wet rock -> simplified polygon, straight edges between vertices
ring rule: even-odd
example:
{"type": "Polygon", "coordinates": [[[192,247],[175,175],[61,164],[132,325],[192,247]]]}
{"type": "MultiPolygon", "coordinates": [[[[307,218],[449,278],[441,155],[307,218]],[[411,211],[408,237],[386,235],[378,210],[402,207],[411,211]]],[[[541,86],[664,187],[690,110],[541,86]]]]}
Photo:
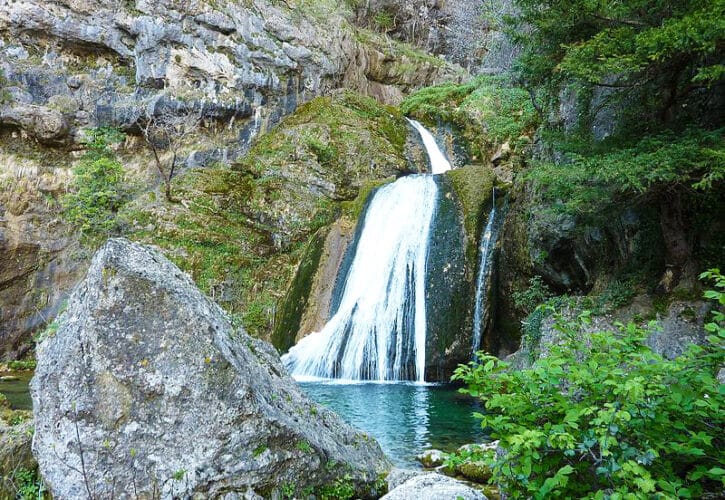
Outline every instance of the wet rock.
{"type": "Polygon", "coordinates": [[[492,472],[490,467],[482,461],[469,461],[471,462],[466,462],[460,465],[457,469],[464,478],[479,483],[485,483],[492,477],[492,472]]]}
{"type": "Polygon", "coordinates": [[[445,453],[440,450],[434,449],[429,449],[420,454],[416,456],[416,460],[422,464],[426,468],[434,468],[442,465],[445,459],[445,453]]]}
{"type": "Polygon", "coordinates": [[[382,497],[382,499],[389,500],[417,500],[423,498],[428,498],[440,500],[487,500],[484,494],[460,481],[454,479],[437,473],[425,473],[411,478],[394,488],[387,494],[382,497]]]}
{"type": "Polygon", "coordinates": [[[20,359],[30,348],[30,335],[42,328],[56,315],[69,290],[80,278],[83,268],[78,262],[84,257],[69,234],[69,229],[59,216],[60,206],[50,202],[58,192],[58,184],[63,184],[64,176],[57,172],[50,173],[37,163],[8,154],[0,153],[0,175],[7,188],[0,191],[0,360],[20,359]],[[15,172],[23,175],[11,175],[15,172]]]}
{"type": "Polygon", "coordinates": [[[157,495],[163,498],[237,494],[267,497],[279,495],[282,488],[299,492],[344,478],[354,484],[360,497],[369,495],[378,476],[391,468],[376,442],[345,424],[337,415],[311,402],[285,373],[272,346],[233,327],[225,313],[196,289],[189,277],[154,250],[120,239],[111,239],[95,255],[86,278],[73,293],[56,334],[40,343],[37,353],[38,365],[31,386],[36,427],[33,451],[52,493],[59,498],[80,498],[89,489],[104,497],[157,495]]]}

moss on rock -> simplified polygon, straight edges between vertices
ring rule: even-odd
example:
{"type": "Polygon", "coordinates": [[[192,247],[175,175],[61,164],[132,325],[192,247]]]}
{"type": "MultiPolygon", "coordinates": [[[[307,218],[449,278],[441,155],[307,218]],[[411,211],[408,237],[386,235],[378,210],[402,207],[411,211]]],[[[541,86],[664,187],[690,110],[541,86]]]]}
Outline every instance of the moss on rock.
{"type": "Polygon", "coordinates": [[[250,334],[269,339],[275,325],[275,312],[304,254],[307,242],[317,230],[332,223],[342,212],[358,212],[369,192],[384,179],[391,178],[407,167],[403,152],[407,125],[399,111],[349,91],[340,91],[329,96],[317,98],[301,106],[274,130],[260,137],[245,157],[232,164],[190,170],[174,180],[174,194],[182,203],[168,203],[152,192],[124,207],[119,217],[123,221],[124,235],[161,247],[178,266],[190,274],[201,289],[241,320],[250,334]]]}
{"type": "Polygon", "coordinates": [[[281,352],[285,352],[294,345],[296,333],[298,332],[304,311],[307,306],[313,283],[315,274],[318,268],[323,251],[327,229],[318,230],[307,245],[296,271],[294,278],[278,311],[272,338],[272,344],[281,352]]]}
{"type": "Polygon", "coordinates": [[[424,88],[406,98],[401,105],[401,109],[404,114],[415,117],[425,123],[432,125],[442,122],[454,125],[457,133],[466,143],[469,156],[473,159],[488,159],[495,153],[499,145],[509,142],[514,154],[521,153],[531,142],[530,138],[537,125],[538,119],[528,94],[524,89],[514,86],[506,77],[492,76],[481,76],[469,82],[460,84],[451,83],[424,88]]]}
{"type": "Polygon", "coordinates": [[[475,266],[475,261],[477,250],[478,237],[485,224],[487,213],[489,209],[496,177],[492,169],[481,165],[469,165],[461,168],[452,170],[446,173],[461,205],[463,213],[463,221],[467,239],[466,255],[468,262],[475,266]]]}

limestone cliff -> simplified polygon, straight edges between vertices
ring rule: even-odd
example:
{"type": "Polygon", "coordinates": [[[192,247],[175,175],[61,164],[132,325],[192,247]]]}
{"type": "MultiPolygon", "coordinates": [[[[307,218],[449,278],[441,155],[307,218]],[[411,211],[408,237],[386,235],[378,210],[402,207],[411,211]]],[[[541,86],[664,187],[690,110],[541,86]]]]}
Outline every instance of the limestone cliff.
{"type": "MultiPolygon", "coordinates": [[[[80,0],[47,2],[43,0],[2,2],[0,6],[0,274],[0,357],[15,358],[27,349],[28,334],[39,329],[57,313],[72,283],[79,279],[90,252],[78,244],[76,229],[65,222],[59,202],[73,183],[72,167],[83,149],[84,128],[113,127],[127,133],[127,141],[117,148],[126,170],[126,181],[142,196],[134,203],[125,223],[126,232],[144,238],[142,233],[175,231],[179,206],[164,206],[143,193],[159,181],[151,166],[153,159],[140,137],[140,127],[152,116],[190,106],[202,111],[202,129],[181,149],[182,171],[229,164],[242,157],[259,137],[308,100],[343,86],[388,102],[399,102],[409,90],[441,80],[460,78],[462,70],[378,33],[352,24],[350,8],[331,1],[157,1],[80,0]],[[153,225],[139,222],[148,218],[164,222],[147,231],[153,225]]],[[[307,176],[308,166],[294,172],[281,165],[273,175],[286,185],[268,184],[264,191],[267,200],[253,197],[243,216],[255,233],[254,254],[268,256],[308,235],[308,224],[328,198],[335,200],[355,198],[361,172],[332,171],[293,181],[300,172],[307,176]],[[285,187],[303,186],[311,181],[310,189],[291,189],[293,194],[273,201],[268,193],[288,193],[285,187]],[[342,191],[329,190],[334,184],[345,185],[342,191]]],[[[213,282],[201,284],[223,302],[234,302],[233,310],[257,317],[264,331],[273,313],[234,298],[241,281],[215,272],[213,282]]],[[[193,261],[188,244],[156,237],[174,256],[193,261]]],[[[264,183],[271,174],[243,166],[242,180],[264,183]]],[[[381,171],[367,171],[374,177],[389,175],[388,165],[381,161],[381,171]]],[[[335,134],[329,129],[316,141],[322,146],[335,134]]],[[[199,280],[201,272],[195,261],[186,268],[199,280]]],[[[199,187],[198,173],[181,186],[199,187]]],[[[212,173],[201,182],[227,183],[212,173]]],[[[392,171],[401,165],[393,159],[392,171]]],[[[218,201],[218,189],[210,195],[218,201]]]]}

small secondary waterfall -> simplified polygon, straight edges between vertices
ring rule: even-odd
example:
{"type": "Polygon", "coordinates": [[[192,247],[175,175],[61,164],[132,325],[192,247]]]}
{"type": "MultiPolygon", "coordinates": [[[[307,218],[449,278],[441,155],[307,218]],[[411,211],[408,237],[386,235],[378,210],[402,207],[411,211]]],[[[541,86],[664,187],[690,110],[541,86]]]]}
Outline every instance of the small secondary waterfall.
{"type": "MultiPolygon", "coordinates": [[[[319,378],[390,381],[412,380],[425,381],[426,309],[426,271],[432,225],[438,203],[438,187],[432,175],[414,175],[401,178],[375,192],[361,220],[362,228],[336,310],[324,328],[303,338],[281,358],[289,372],[299,380],[319,378]]],[[[450,170],[451,165],[439,149],[432,135],[417,122],[410,122],[420,132],[428,153],[433,174],[450,170]]]]}
{"type": "Polygon", "coordinates": [[[496,219],[497,213],[495,195],[494,189],[492,200],[492,208],[488,218],[486,226],[482,234],[479,249],[480,259],[476,285],[473,325],[472,346],[472,352],[475,354],[481,347],[483,323],[485,319],[484,314],[485,306],[487,299],[486,295],[487,289],[487,280],[490,274],[490,267],[493,256],[497,234],[496,227],[496,219]]]}

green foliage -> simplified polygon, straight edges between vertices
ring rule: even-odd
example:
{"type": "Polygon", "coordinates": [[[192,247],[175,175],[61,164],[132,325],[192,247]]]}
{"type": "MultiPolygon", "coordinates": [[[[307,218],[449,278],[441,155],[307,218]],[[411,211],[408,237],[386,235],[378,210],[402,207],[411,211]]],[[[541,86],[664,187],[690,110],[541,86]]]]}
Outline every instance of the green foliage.
{"type": "Polygon", "coordinates": [[[333,483],[323,486],[320,490],[320,498],[323,500],[348,500],[355,497],[356,490],[350,475],[347,474],[341,478],[336,479],[333,483]]]}
{"type": "Polygon", "coordinates": [[[7,366],[10,370],[15,371],[30,370],[34,370],[36,366],[36,360],[14,360],[8,362],[7,366]]]}
{"type": "Polygon", "coordinates": [[[304,453],[308,453],[306,454],[312,453],[312,449],[311,445],[308,441],[304,440],[300,441],[297,441],[296,448],[304,453]]]}
{"type": "Polygon", "coordinates": [[[395,26],[395,19],[391,13],[383,10],[376,13],[373,18],[374,23],[377,29],[383,32],[391,31],[395,26]]]}
{"type": "Polygon", "coordinates": [[[295,496],[296,487],[294,483],[290,482],[286,482],[281,485],[280,491],[282,495],[282,498],[289,499],[293,499],[295,496]]]}
{"type": "Polygon", "coordinates": [[[526,91],[513,85],[509,80],[503,77],[481,76],[465,84],[450,83],[424,88],[408,96],[401,104],[401,111],[405,114],[430,123],[442,121],[457,125],[463,137],[471,146],[471,154],[475,156],[489,153],[496,145],[509,141],[514,148],[523,146],[529,142],[528,136],[537,127],[538,119],[530,99],[526,91]]]}
{"type": "Polygon", "coordinates": [[[505,20],[510,34],[524,49],[516,64],[517,76],[536,96],[542,115],[551,118],[541,137],[548,139],[561,133],[561,96],[575,96],[578,102],[575,123],[568,123],[565,142],[554,141],[549,145],[562,154],[562,160],[536,164],[530,176],[558,209],[587,216],[601,215],[627,204],[665,199],[669,195],[694,195],[697,202],[722,189],[724,176],[723,129],[711,130],[723,126],[722,115],[712,106],[720,106],[719,94],[725,73],[722,63],[725,34],[725,3],[721,0],[636,0],[624,2],[604,2],[585,0],[515,0],[516,15],[505,20]],[[593,141],[592,119],[597,115],[613,125],[613,136],[604,141],[593,141]]]}
{"type": "MultiPolygon", "coordinates": [[[[492,483],[497,483],[514,498],[584,497],[589,498],[699,497],[706,491],[720,491],[725,483],[725,443],[722,431],[725,425],[725,392],[715,376],[725,360],[725,316],[717,310],[706,328],[711,334],[706,346],[691,346],[685,355],[666,361],[643,343],[650,332],[633,324],[620,325],[617,332],[598,332],[582,338],[581,328],[588,324],[589,316],[585,313],[576,321],[565,321],[561,315],[555,315],[555,326],[561,339],[549,347],[549,353],[526,371],[509,371],[507,363],[481,353],[479,362],[459,367],[453,378],[469,384],[466,392],[483,399],[487,413],[477,415],[494,439],[499,439],[504,454],[482,458],[493,470],[492,483]]],[[[716,269],[702,275],[715,280],[717,289],[705,294],[725,305],[725,280],[716,269]]]]}
{"type": "Polygon", "coordinates": [[[87,130],[85,144],[88,149],[73,170],[74,178],[72,192],[64,196],[62,202],[64,217],[74,226],[80,229],[82,235],[87,238],[106,237],[116,232],[118,228],[117,211],[130,199],[130,193],[124,182],[124,169],[109,146],[120,141],[124,135],[114,129],[100,128],[87,130]]]}
{"type": "Polygon", "coordinates": [[[538,186],[544,198],[554,203],[556,209],[564,212],[588,215],[596,215],[607,207],[646,200],[648,196],[656,195],[669,186],[681,185],[700,193],[713,189],[725,180],[725,129],[710,131],[699,129],[689,129],[681,133],[666,132],[653,136],[646,137],[633,144],[619,144],[605,141],[597,146],[571,144],[561,144],[568,149],[568,162],[564,164],[545,162],[536,162],[526,176],[538,186]]]}
{"type": "Polygon", "coordinates": [[[39,478],[36,470],[29,470],[24,468],[20,468],[13,473],[12,481],[16,489],[16,498],[19,500],[33,500],[41,498],[42,483],[39,478]]]}
{"type": "Polygon", "coordinates": [[[528,313],[532,312],[535,308],[553,296],[553,294],[548,286],[543,281],[542,276],[535,276],[529,279],[529,286],[526,290],[514,292],[512,296],[514,303],[516,307],[528,313]]]}
{"type": "Polygon", "coordinates": [[[565,80],[577,80],[589,84],[598,84],[631,89],[653,85],[655,90],[662,83],[676,88],[665,89],[663,84],[661,104],[667,92],[674,90],[681,93],[692,90],[688,86],[695,82],[712,82],[722,76],[717,53],[722,50],[725,6],[721,0],[638,0],[623,2],[594,2],[587,0],[516,0],[517,16],[507,18],[510,36],[523,47],[523,53],[518,62],[518,71],[523,80],[536,87],[550,87],[552,97],[558,84],[565,80]]]}

